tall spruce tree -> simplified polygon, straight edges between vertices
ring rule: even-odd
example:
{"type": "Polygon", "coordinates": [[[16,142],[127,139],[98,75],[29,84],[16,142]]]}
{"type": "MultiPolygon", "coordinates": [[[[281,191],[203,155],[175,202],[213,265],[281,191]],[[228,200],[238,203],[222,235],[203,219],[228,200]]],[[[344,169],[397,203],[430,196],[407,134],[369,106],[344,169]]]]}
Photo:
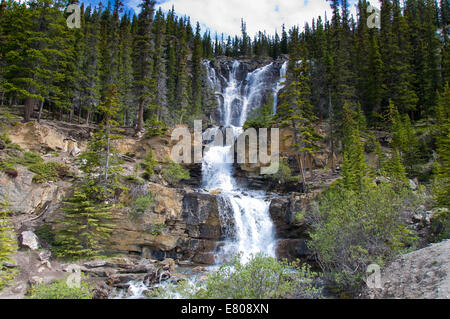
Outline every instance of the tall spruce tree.
{"type": "Polygon", "coordinates": [[[343,186],[347,189],[357,192],[361,192],[367,182],[367,177],[369,172],[364,153],[364,146],[361,139],[360,130],[361,128],[356,119],[355,121],[356,113],[350,107],[349,103],[345,103],[343,109],[343,154],[342,171],[341,173],[343,186]]]}
{"type": "Polygon", "coordinates": [[[198,116],[202,110],[202,96],[201,92],[202,88],[202,72],[203,68],[202,63],[202,59],[203,55],[201,38],[200,31],[200,25],[201,24],[197,23],[194,44],[192,60],[192,98],[193,114],[198,116]]]}
{"type": "Polygon", "coordinates": [[[133,59],[134,77],[134,86],[136,97],[138,104],[137,124],[136,131],[140,133],[143,129],[144,117],[144,110],[154,98],[155,82],[153,76],[153,59],[154,53],[152,43],[152,27],[155,1],[151,0],[145,0],[140,4],[141,12],[138,17],[137,25],[137,29],[134,41],[133,49],[134,53],[133,59]]]}
{"type": "Polygon", "coordinates": [[[310,65],[306,58],[308,54],[305,47],[300,45],[298,38],[298,29],[294,28],[291,34],[291,40],[287,80],[286,88],[280,97],[282,102],[278,109],[278,117],[281,125],[289,125],[293,131],[293,140],[292,147],[296,156],[297,163],[301,174],[305,189],[307,190],[305,172],[305,165],[304,161],[305,155],[313,155],[317,148],[316,143],[319,137],[315,132],[313,124],[316,119],[311,102],[310,77],[310,65]]]}
{"type": "Polygon", "coordinates": [[[433,191],[434,198],[438,207],[450,207],[450,89],[449,84],[447,84],[443,93],[439,97],[436,112],[436,116],[437,120],[436,129],[438,135],[437,140],[437,159],[434,170],[435,184],[433,191]]]}
{"type": "Polygon", "coordinates": [[[156,120],[163,120],[167,121],[169,116],[167,98],[167,88],[166,84],[167,80],[166,65],[166,61],[165,42],[167,37],[169,37],[166,30],[166,23],[164,15],[160,7],[156,14],[154,24],[155,46],[154,59],[153,76],[156,80],[155,105],[157,105],[157,109],[156,120]]]}

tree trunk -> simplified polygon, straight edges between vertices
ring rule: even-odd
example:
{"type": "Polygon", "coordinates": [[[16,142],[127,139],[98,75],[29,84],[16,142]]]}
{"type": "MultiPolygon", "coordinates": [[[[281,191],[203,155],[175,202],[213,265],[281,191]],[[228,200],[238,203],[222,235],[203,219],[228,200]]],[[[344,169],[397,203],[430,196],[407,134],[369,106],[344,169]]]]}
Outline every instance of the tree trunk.
{"type": "Polygon", "coordinates": [[[55,120],[56,116],[56,108],[54,104],[52,106],[52,120],[55,120]]]}
{"type": "Polygon", "coordinates": [[[303,185],[303,191],[306,193],[308,193],[308,190],[306,178],[304,168],[302,157],[301,155],[297,155],[297,160],[302,177],[303,185]]]}
{"type": "Polygon", "coordinates": [[[24,104],[24,122],[28,122],[31,120],[31,116],[34,108],[35,102],[33,98],[27,97],[24,104]]]}
{"type": "Polygon", "coordinates": [[[3,106],[5,94],[5,91],[2,91],[0,103],[1,106],[3,106]]]}
{"type": "Polygon", "coordinates": [[[73,105],[70,112],[69,117],[69,123],[72,123],[74,115],[75,109],[75,105],[73,105]]]}
{"type": "Polygon", "coordinates": [[[85,123],[88,127],[89,124],[90,118],[90,111],[88,110],[86,115],[86,119],[85,123]]]}
{"type": "Polygon", "coordinates": [[[40,100],[39,108],[38,119],[37,117],[37,122],[40,123],[41,118],[42,114],[44,101],[42,100],[40,100]]]}
{"type": "Polygon", "coordinates": [[[144,108],[144,99],[141,99],[140,103],[139,104],[138,119],[136,133],[140,132],[143,130],[143,126],[144,108]]]}

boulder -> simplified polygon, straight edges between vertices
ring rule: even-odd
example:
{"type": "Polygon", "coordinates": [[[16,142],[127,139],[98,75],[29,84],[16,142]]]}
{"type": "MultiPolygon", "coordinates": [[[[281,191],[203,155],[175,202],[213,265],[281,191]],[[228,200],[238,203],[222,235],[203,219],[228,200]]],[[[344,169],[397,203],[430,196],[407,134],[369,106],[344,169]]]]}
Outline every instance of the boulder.
{"type": "Polygon", "coordinates": [[[434,244],[428,247],[400,256],[384,269],[381,269],[381,275],[380,280],[381,288],[366,288],[363,292],[360,297],[364,298],[383,299],[450,299],[450,239],[438,244],[434,244]]]}
{"type": "Polygon", "coordinates": [[[44,262],[48,262],[50,260],[51,256],[52,255],[50,250],[45,250],[39,253],[39,257],[40,261],[44,262]]]}
{"type": "Polygon", "coordinates": [[[216,263],[215,256],[213,253],[198,253],[193,257],[192,261],[198,264],[209,265],[213,265],[216,263]]]}
{"type": "Polygon", "coordinates": [[[71,149],[70,154],[71,156],[76,157],[81,153],[81,149],[79,149],[79,148],[75,146],[75,147],[71,149]]]}
{"type": "Polygon", "coordinates": [[[34,276],[30,278],[28,282],[31,286],[34,286],[44,283],[44,279],[40,277],[36,276],[34,276]]]}
{"type": "Polygon", "coordinates": [[[20,234],[21,239],[21,246],[24,247],[28,248],[32,250],[36,250],[39,249],[39,240],[37,236],[31,231],[25,231],[20,234]]]}

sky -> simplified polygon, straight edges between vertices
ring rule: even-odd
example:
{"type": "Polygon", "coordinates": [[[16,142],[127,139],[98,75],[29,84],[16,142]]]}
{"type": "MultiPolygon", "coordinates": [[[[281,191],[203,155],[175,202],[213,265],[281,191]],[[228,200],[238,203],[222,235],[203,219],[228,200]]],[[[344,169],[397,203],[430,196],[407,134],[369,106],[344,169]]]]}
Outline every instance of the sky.
{"type": "MultiPolygon", "coordinates": [[[[174,6],[176,14],[180,16],[189,16],[193,24],[199,21],[202,27],[202,31],[209,30],[214,35],[215,33],[229,35],[240,35],[241,30],[241,17],[246,22],[248,34],[253,37],[258,31],[267,31],[268,34],[273,34],[276,30],[280,33],[283,22],[287,29],[295,25],[304,26],[305,22],[311,22],[313,18],[317,18],[319,15],[323,18],[326,11],[329,19],[331,16],[331,11],[329,3],[325,0],[157,0],[157,7],[161,7],[166,12],[174,6]]],[[[141,0],[124,0],[125,5],[138,13],[140,10],[138,6],[141,0]]],[[[356,18],[356,9],[355,5],[358,0],[350,0],[351,8],[351,12],[356,18]]],[[[96,3],[101,2],[98,0],[85,0],[89,3],[96,3]]],[[[107,0],[102,0],[106,6],[107,0]]]]}

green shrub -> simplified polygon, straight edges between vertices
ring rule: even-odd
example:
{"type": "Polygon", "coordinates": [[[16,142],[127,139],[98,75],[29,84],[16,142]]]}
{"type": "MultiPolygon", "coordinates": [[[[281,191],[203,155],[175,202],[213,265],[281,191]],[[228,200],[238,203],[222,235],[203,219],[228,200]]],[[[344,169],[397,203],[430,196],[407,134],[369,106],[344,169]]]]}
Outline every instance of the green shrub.
{"type": "Polygon", "coordinates": [[[321,296],[321,289],[315,285],[315,280],[318,276],[306,264],[292,263],[285,261],[279,261],[275,258],[267,257],[261,254],[258,254],[250,259],[247,263],[243,263],[239,256],[233,257],[231,262],[224,264],[215,272],[210,274],[206,282],[203,286],[197,286],[188,282],[183,283],[176,287],[169,288],[161,293],[160,297],[166,297],[175,292],[185,298],[216,299],[274,299],[290,297],[311,298],[317,298],[321,296]]]}
{"type": "Polygon", "coordinates": [[[290,182],[299,182],[301,177],[297,176],[292,176],[292,172],[288,164],[287,159],[281,159],[279,163],[279,169],[276,174],[268,175],[267,174],[267,178],[271,179],[273,181],[278,183],[283,184],[290,182]]]}
{"type": "Polygon", "coordinates": [[[312,227],[311,240],[308,244],[309,248],[313,251],[324,273],[325,279],[341,293],[350,294],[357,292],[361,286],[368,266],[375,263],[381,266],[402,250],[408,245],[412,244],[415,238],[412,233],[403,223],[401,216],[403,210],[416,208],[420,203],[421,199],[416,199],[415,195],[406,187],[400,189],[389,184],[383,183],[378,186],[370,185],[359,193],[334,187],[320,196],[312,212],[305,217],[312,227]]]}
{"type": "Polygon", "coordinates": [[[61,279],[49,284],[39,284],[31,288],[31,293],[28,299],[93,299],[93,287],[89,284],[84,281],[81,282],[79,287],[72,287],[67,283],[67,279],[61,279]]]}
{"type": "Polygon", "coordinates": [[[155,115],[150,119],[149,119],[144,123],[144,127],[146,130],[145,136],[148,137],[160,136],[164,136],[165,132],[167,128],[164,122],[160,121],[158,121],[156,115],[155,115]]]}
{"type": "Polygon", "coordinates": [[[127,175],[126,177],[125,175],[125,180],[129,182],[130,183],[137,185],[142,185],[146,182],[140,178],[136,176],[132,175],[127,175]]]}
{"type": "Polygon", "coordinates": [[[7,133],[0,133],[0,140],[4,142],[4,144],[9,144],[11,143],[11,139],[9,137],[7,133]]]}
{"type": "Polygon", "coordinates": [[[25,152],[22,159],[21,164],[25,165],[26,166],[42,163],[43,161],[43,160],[39,154],[34,152],[30,152],[25,152]]]}
{"type": "Polygon", "coordinates": [[[49,162],[45,163],[39,163],[29,166],[30,171],[36,174],[33,178],[33,182],[38,184],[43,183],[50,181],[57,181],[66,177],[73,177],[73,175],[70,171],[70,168],[66,165],[56,162],[49,162]]]}
{"type": "Polygon", "coordinates": [[[188,170],[184,169],[180,164],[173,162],[170,158],[166,158],[167,163],[164,168],[163,167],[162,174],[164,179],[171,184],[175,184],[181,181],[182,180],[186,180],[190,179],[190,175],[188,170]]]}
{"type": "Polygon", "coordinates": [[[447,239],[450,239],[450,210],[447,208],[438,208],[434,213],[431,222],[432,235],[431,242],[440,242],[447,239]]]}
{"type": "Polygon", "coordinates": [[[14,231],[14,228],[11,222],[13,212],[12,212],[9,200],[7,197],[4,201],[0,201],[0,290],[16,275],[16,271],[3,266],[5,262],[12,262],[11,256],[17,251],[17,244],[16,235],[14,231]]]}
{"type": "Polygon", "coordinates": [[[36,229],[35,233],[39,238],[43,240],[48,244],[52,246],[54,245],[55,241],[55,235],[53,231],[51,226],[49,224],[45,224],[40,227],[36,229]]]}
{"type": "Polygon", "coordinates": [[[259,108],[251,111],[248,116],[243,128],[245,130],[249,128],[253,128],[257,129],[262,128],[270,128],[274,124],[273,115],[273,106],[274,102],[272,96],[270,96],[267,103],[259,108]]]}
{"type": "Polygon", "coordinates": [[[372,153],[376,151],[377,149],[378,143],[379,143],[375,136],[373,134],[369,134],[367,138],[367,140],[364,144],[364,149],[365,153],[372,153]]]}
{"type": "Polygon", "coordinates": [[[137,198],[131,208],[131,213],[132,217],[137,218],[141,217],[146,213],[150,211],[154,206],[154,197],[152,193],[148,195],[137,198]]]}
{"type": "Polygon", "coordinates": [[[163,233],[163,231],[168,227],[164,224],[158,224],[156,225],[152,225],[151,228],[150,233],[154,236],[158,236],[163,233]]]}
{"type": "Polygon", "coordinates": [[[144,178],[148,180],[154,175],[154,170],[158,164],[158,162],[155,157],[154,153],[152,149],[151,148],[141,164],[141,166],[144,170],[143,177],[144,178]]]}

